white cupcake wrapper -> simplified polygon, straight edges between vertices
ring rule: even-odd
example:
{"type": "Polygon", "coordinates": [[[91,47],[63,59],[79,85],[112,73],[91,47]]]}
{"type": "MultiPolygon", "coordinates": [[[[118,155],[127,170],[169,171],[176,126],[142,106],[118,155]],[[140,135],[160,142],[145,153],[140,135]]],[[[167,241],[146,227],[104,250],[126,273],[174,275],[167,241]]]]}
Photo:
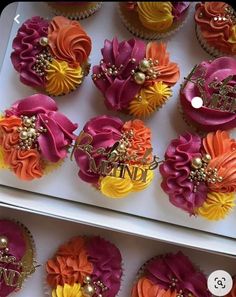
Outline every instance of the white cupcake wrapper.
{"type": "Polygon", "coordinates": [[[101,8],[102,4],[102,2],[97,2],[96,6],[93,7],[89,9],[84,12],[76,12],[70,13],[64,12],[58,9],[54,8],[51,7],[49,3],[50,8],[56,16],[57,15],[61,15],[68,18],[72,20],[81,20],[86,18],[94,14],[97,10],[101,8]]]}
{"type": "Polygon", "coordinates": [[[127,29],[129,32],[138,37],[147,40],[157,40],[166,38],[172,35],[182,28],[182,27],[186,22],[187,18],[189,14],[189,10],[190,6],[187,10],[185,14],[177,26],[176,26],[168,32],[162,33],[158,33],[154,32],[149,34],[141,29],[139,29],[130,24],[128,20],[124,17],[120,8],[119,3],[118,5],[118,12],[121,19],[124,25],[127,29]]]}

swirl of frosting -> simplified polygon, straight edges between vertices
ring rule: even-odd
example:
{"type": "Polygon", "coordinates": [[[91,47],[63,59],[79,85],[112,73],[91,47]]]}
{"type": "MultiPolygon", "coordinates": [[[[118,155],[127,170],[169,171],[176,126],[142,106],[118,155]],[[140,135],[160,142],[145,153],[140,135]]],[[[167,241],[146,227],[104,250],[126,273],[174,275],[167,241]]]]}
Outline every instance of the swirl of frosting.
{"type": "MultiPolygon", "coordinates": [[[[153,170],[148,170],[147,172],[146,181],[140,180],[142,172],[143,171],[139,170],[137,174],[137,180],[132,181],[133,183],[133,187],[132,191],[134,192],[143,190],[147,188],[151,183],[154,177],[154,173],[153,170]]],[[[146,168],[144,167],[140,167],[140,169],[144,169],[146,168]]]]}
{"type": "Polygon", "coordinates": [[[144,277],[143,277],[138,280],[138,282],[133,286],[132,290],[131,297],[176,297],[178,296],[176,291],[174,290],[172,293],[170,289],[168,289],[168,291],[165,290],[159,286],[155,284],[154,284],[148,279],[144,277]]]}
{"type": "Polygon", "coordinates": [[[100,287],[96,286],[97,290],[96,289],[97,294],[101,293],[105,297],[116,297],[120,288],[122,272],[122,259],[121,254],[118,248],[113,244],[107,241],[100,237],[96,236],[90,238],[87,242],[87,249],[89,257],[88,256],[89,261],[93,264],[94,269],[91,277],[93,281],[101,281],[109,289],[103,292],[102,292],[100,287]]]}
{"type": "Polygon", "coordinates": [[[85,238],[81,237],[82,236],[78,236],[73,238],[69,241],[69,242],[60,246],[57,252],[57,255],[65,257],[70,257],[75,258],[80,257],[81,253],[82,254],[85,249],[86,243],[85,238]]]}
{"type": "Polygon", "coordinates": [[[199,27],[201,31],[201,34],[204,39],[211,46],[218,49],[222,52],[228,54],[235,54],[236,52],[235,43],[230,43],[229,39],[232,33],[232,29],[233,23],[230,15],[226,17],[226,13],[227,9],[233,9],[227,3],[223,2],[205,2],[196,4],[195,19],[196,23],[199,27]],[[216,20],[213,18],[221,16],[221,20],[216,20]]]}
{"type": "Polygon", "coordinates": [[[214,183],[208,183],[208,187],[214,192],[221,192],[225,193],[236,192],[236,141],[230,138],[229,134],[225,131],[217,131],[213,133],[208,133],[206,137],[203,140],[203,145],[205,150],[212,158],[208,165],[208,168],[216,168],[218,176],[222,177],[222,181],[214,183]]]}
{"type": "Polygon", "coordinates": [[[139,63],[145,56],[145,49],[146,47],[144,42],[138,39],[132,39],[125,41],[119,43],[117,38],[115,38],[111,41],[105,39],[104,46],[101,51],[103,57],[102,64],[93,66],[93,77],[99,75],[97,74],[104,73],[102,79],[94,78],[93,80],[95,84],[98,88],[103,94],[105,98],[105,103],[108,109],[121,110],[128,108],[130,102],[140,90],[141,86],[134,81],[132,76],[131,71],[137,67],[139,63]],[[116,75],[110,75],[108,69],[114,65],[118,69],[116,75]]]}
{"type": "Polygon", "coordinates": [[[67,284],[66,284],[63,286],[58,285],[52,292],[52,297],[82,297],[84,296],[81,289],[81,285],[76,283],[72,285],[71,286],[67,284]]]}
{"type": "Polygon", "coordinates": [[[210,220],[214,221],[223,219],[227,216],[229,215],[235,205],[234,201],[235,201],[234,193],[223,193],[211,192],[207,194],[207,198],[201,207],[197,209],[197,213],[201,216],[209,220],[210,220]]]}
{"type": "Polygon", "coordinates": [[[19,144],[19,133],[17,130],[21,125],[21,119],[14,116],[9,117],[1,119],[0,122],[0,145],[2,146],[4,153],[4,159],[5,163],[9,165],[10,167],[19,178],[23,180],[31,180],[35,178],[40,178],[43,174],[43,170],[39,153],[36,149],[24,150],[17,149],[17,145],[19,144]]]}
{"type": "Polygon", "coordinates": [[[11,54],[11,60],[14,67],[16,71],[20,73],[20,78],[21,82],[32,87],[44,87],[45,81],[43,77],[38,75],[33,69],[33,67],[36,61],[36,57],[44,48],[40,45],[39,40],[43,37],[47,37],[48,29],[49,24],[48,21],[38,16],[35,16],[25,21],[19,29],[17,34],[13,41],[12,45],[14,50],[11,54]]]}
{"type": "Polygon", "coordinates": [[[137,2],[137,10],[139,19],[141,22],[143,26],[151,30],[159,32],[164,32],[166,31],[172,26],[174,17],[173,18],[172,11],[172,6],[171,2],[137,2]]]}
{"type": "Polygon", "coordinates": [[[236,297],[236,282],[234,277],[233,289],[232,287],[231,291],[224,297],[236,297]]]}
{"type": "Polygon", "coordinates": [[[171,287],[172,289],[178,292],[182,289],[182,295],[185,297],[189,296],[200,297],[210,297],[211,295],[207,288],[207,280],[204,274],[196,269],[188,258],[180,251],[175,254],[170,253],[153,259],[147,265],[145,273],[147,278],[154,284],[156,284],[167,290],[171,287]]]}
{"type": "Polygon", "coordinates": [[[162,176],[163,180],[161,184],[162,189],[169,195],[169,199],[172,204],[179,208],[183,209],[191,214],[195,214],[195,208],[200,207],[206,199],[207,191],[207,186],[202,182],[199,184],[197,192],[193,191],[194,184],[188,179],[191,169],[191,160],[196,157],[201,157],[200,151],[201,147],[201,138],[198,136],[190,133],[186,133],[178,137],[180,138],[172,140],[167,149],[165,153],[165,159],[163,163],[160,167],[160,172],[162,176]]]}
{"type": "Polygon", "coordinates": [[[100,178],[100,190],[102,194],[110,198],[121,198],[125,197],[131,193],[133,188],[133,184],[130,178],[129,177],[121,178],[114,177],[110,176],[106,176],[102,178],[100,178]]]}
{"type": "MultiPolygon", "coordinates": [[[[121,139],[121,131],[123,123],[119,118],[110,116],[102,115],[104,116],[98,116],[93,118],[88,121],[84,127],[83,131],[93,137],[91,144],[94,149],[105,148],[109,150],[115,143],[121,139]]],[[[100,175],[89,171],[89,162],[90,156],[82,150],[77,148],[74,153],[75,159],[79,167],[79,177],[84,181],[90,183],[96,184],[98,182],[100,175]]],[[[97,167],[100,163],[105,157],[94,152],[95,153],[91,153],[91,157],[94,158],[97,167]]]]}
{"type": "Polygon", "coordinates": [[[159,74],[157,74],[157,78],[154,80],[148,81],[145,83],[149,84],[153,84],[153,82],[162,82],[168,85],[169,86],[173,86],[178,80],[180,76],[180,73],[178,64],[173,62],[170,62],[169,55],[169,54],[166,49],[166,44],[161,42],[162,43],[154,42],[154,41],[148,43],[146,49],[146,58],[148,59],[152,59],[153,61],[157,60],[158,64],[153,66],[154,70],[159,74]]]}
{"type": "Polygon", "coordinates": [[[189,7],[190,3],[191,2],[172,2],[172,4],[173,8],[172,13],[174,17],[174,21],[180,21],[181,19],[184,15],[189,7]]]}
{"type": "Polygon", "coordinates": [[[51,21],[48,29],[48,33],[49,45],[52,52],[55,57],[60,60],[68,62],[69,66],[74,67],[82,66],[86,62],[91,51],[91,39],[86,33],[81,26],[78,21],[70,20],[62,16],[56,16],[51,21]]]}
{"type": "Polygon", "coordinates": [[[69,146],[76,137],[73,132],[77,129],[77,125],[72,123],[66,116],[62,114],[57,111],[57,106],[54,100],[47,96],[40,94],[36,94],[25,98],[14,103],[10,109],[5,111],[7,116],[11,115],[15,115],[19,117],[22,115],[27,116],[36,116],[36,128],[42,127],[46,128],[46,132],[41,133],[37,139],[40,149],[40,154],[47,160],[53,162],[57,162],[62,159],[66,157],[68,150],[67,152],[69,146]]]}
{"type": "MultiPolygon", "coordinates": [[[[136,160],[130,162],[135,164],[140,162],[144,156],[147,150],[152,148],[151,139],[151,129],[146,126],[143,121],[137,119],[129,121],[125,123],[122,128],[122,132],[127,132],[131,131],[133,132],[133,136],[132,137],[129,141],[130,147],[127,148],[128,155],[132,156],[133,154],[137,155],[137,156],[136,160]]],[[[150,161],[153,155],[149,155],[147,159],[150,161]]]]}
{"type": "Polygon", "coordinates": [[[67,94],[76,89],[82,82],[83,74],[82,69],[80,66],[76,68],[71,68],[68,64],[68,63],[64,61],[60,62],[54,59],[53,60],[49,65],[49,68],[45,71],[47,72],[46,79],[46,92],[51,95],[58,96],[58,95],[67,94]]]}
{"type": "Polygon", "coordinates": [[[195,71],[191,77],[191,81],[187,81],[186,85],[180,90],[180,100],[183,111],[187,120],[195,125],[201,129],[208,131],[214,131],[220,129],[231,129],[236,127],[236,113],[232,111],[226,111],[219,109],[215,109],[208,106],[212,99],[214,95],[218,95],[219,90],[214,90],[214,88],[211,88],[209,84],[213,82],[215,78],[220,82],[221,82],[232,75],[232,79],[227,84],[233,87],[236,87],[235,74],[236,76],[236,60],[232,58],[228,57],[221,57],[211,61],[204,61],[198,65],[195,71]],[[204,94],[206,103],[201,108],[197,109],[192,106],[191,101],[194,97],[202,97],[200,90],[195,81],[201,77],[205,81],[202,87],[202,91],[204,94]]]}

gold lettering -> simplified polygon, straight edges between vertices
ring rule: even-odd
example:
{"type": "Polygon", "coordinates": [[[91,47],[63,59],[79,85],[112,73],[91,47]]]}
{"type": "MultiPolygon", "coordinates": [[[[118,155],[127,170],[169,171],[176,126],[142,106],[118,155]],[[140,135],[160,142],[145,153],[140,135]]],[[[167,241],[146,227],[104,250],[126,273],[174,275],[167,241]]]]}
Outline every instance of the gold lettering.
{"type": "Polygon", "coordinates": [[[124,177],[122,178],[125,178],[125,174],[127,171],[129,178],[130,176],[131,181],[132,180],[133,174],[133,168],[132,166],[132,171],[131,171],[129,166],[125,164],[123,165],[124,171],[124,177]]]}
{"type": "Polygon", "coordinates": [[[139,181],[146,182],[147,174],[147,173],[149,169],[145,169],[138,167],[134,166],[133,169],[133,171],[132,180],[137,181],[139,181]],[[138,171],[141,171],[141,175],[139,177],[138,175],[138,171]]]}
{"type": "Polygon", "coordinates": [[[2,267],[0,267],[0,279],[3,279],[5,283],[7,286],[20,288],[22,284],[24,275],[22,274],[17,271],[11,269],[7,269],[2,267]]]}

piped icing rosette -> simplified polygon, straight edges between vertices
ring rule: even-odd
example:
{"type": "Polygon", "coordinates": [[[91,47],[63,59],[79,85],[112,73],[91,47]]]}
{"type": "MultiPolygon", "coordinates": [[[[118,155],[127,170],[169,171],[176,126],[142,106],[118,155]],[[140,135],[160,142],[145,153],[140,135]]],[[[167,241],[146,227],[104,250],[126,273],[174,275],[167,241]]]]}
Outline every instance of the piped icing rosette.
{"type": "Polygon", "coordinates": [[[223,2],[203,2],[196,4],[195,17],[196,27],[196,31],[197,37],[202,47],[210,54],[214,56],[231,55],[235,56],[236,52],[236,13],[232,6],[227,3],[223,2]]]}
{"type": "Polygon", "coordinates": [[[77,124],[73,124],[64,114],[58,112],[58,108],[54,100],[45,95],[40,94],[36,94],[17,101],[7,110],[0,119],[0,134],[1,168],[8,168],[14,172],[19,179],[26,180],[31,180],[41,178],[46,172],[50,171],[66,158],[69,148],[76,136],[74,132],[77,128],[77,124]]]}
{"type": "Polygon", "coordinates": [[[133,192],[137,192],[142,190],[149,186],[154,176],[153,171],[156,167],[155,159],[152,154],[151,135],[151,130],[140,120],[136,119],[131,121],[125,122],[116,117],[103,115],[93,118],[87,122],[76,141],[74,149],[74,155],[76,162],[79,167],[79,178],[88,183],[89,183],[100,191],[104,195],[111,198],[121,198],[126,196],[133,192]]]}
{"type": "Polygon", "coordinates": [[[67,18],[72,19],[78,20],[87,18],[88,17],[95,13],[101,7],[102,3],[102,2],[74,2],[63,2],[59,1],[61,2],[48,2],[49,7],[51,8],[54,14],[67,17],[67,18]]]}
{"type": "Polygon", "coordinates": [[[74,90],[82,83],[83,79],[88,73],[89,69],[88,58],[91,51],[91,39],[77,21],[72,21],[62,16],[56,16],[50,21],[34,15],[31,19],[26,20],[19,29],[17,34],[13,41],[13,51],[11,55],[11,61],[16,71],[19,72],[21,82],[38,90],[44,91],[50,95],[57,96],[67,94],[74,90]]]}
{"type": "Polygon", "coordinates": [[[128,113],[135,117],[144,118],[149,116],[163,105],[172,94],[171,87],[179,80],[179,68],[177,64],[170,61],[168,52],[164,43],[150,42],[146,45],[142,40],[135,39],[119,42],[116,37],[111,41],[105,39],[104,46],[101,50],[102,54],[102,59],[99,65],[93,66],[93,73],[92,77],[95,84],[105,97],[105,104],[108,109],[128,113]]]}
{"type": "Polygon", "coordinates": [[[123,22],[126,27],[130,32],[138,37],[146,39],[160,39],[172,34],[182,25],[187,15],[190,2],[119,2],[119,10],[121,18],[123,22]]]}
{"type": "Polygon", "coordinates": [[[67,243],[59,247],[53,258],[48,260],[46,264],[47,278],[47,282],[53,291],[50,296],[55,297],[71,296],[82,297],[116,297],[120,288],[122,273],[122,259],[119,249],[113,244],[98,236],[90,237],[83,237],[79,236],[73,238],[67,243]]]}
{"type": "Polygon", "coordinates": [[[184,117],[188,123],[203,131],[215,131],[219,129],[223,129],[228,130],[236,127],[236,59],[229,57],[221,57],[213,60],[201,62],[199,65],[196,65],[186,79],[180,90],[180,102],[184,117]],[[202,107],[196,109],[192,104],[192,100],[196,97],[200,97],[203,103],[202,107]]]}
{"type": "Polygon", "coordinates": [[[178,138],[171,141],[165,153],[165,158],[160,167],[160,172],[162,176],[163,180],[161,184],[162,188],[169,197],[170,202],[175,206],[187,212],[191,215],[199,215],[209,220],[217,220],[224,219],[231,211],[235,205],[236,179],[236,141],[225,131],[218,130],[215,132],[208,133],[205,137],[201,138],[200,136],[189,133],[182,134],[178,138]]]}
{"type": "Polygon", "coordinates": [[[23,225],[17,222],[1,219],[0,222],[0,285],[0,291],[1,297],[5,297],[10,295],[12,293],[20,290],[23,284],[27,277],[34,273],[35,269],[35,251],[34,244],[32,236],[27,228],[23,225]]]}
{"type": "Polygon", "coordinates": [[[206,276],[193,265],[187,256],[186,256],[180,251],[175,254],[170,253],[158,256],[150,260],[143,265],[138,273],[138,276],[136,281],[132,288],[131,297],[180,297],[211,297],[211,295],[207,288],[207,280],[206,276]]]}

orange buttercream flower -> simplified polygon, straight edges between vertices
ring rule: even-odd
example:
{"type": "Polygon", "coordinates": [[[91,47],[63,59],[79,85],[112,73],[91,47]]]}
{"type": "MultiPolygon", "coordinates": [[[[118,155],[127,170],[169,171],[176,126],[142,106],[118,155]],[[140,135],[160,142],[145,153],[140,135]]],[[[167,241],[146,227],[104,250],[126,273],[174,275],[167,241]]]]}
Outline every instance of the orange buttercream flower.
{"type": "Polygon", "coordinates": [[[170,62],[169,58],[169,54],[166,49],[166,44],[164,43],[150,42],[147,44],[146,51],[146,57],[147,59],[151,58],[154,62],[156,59],[158,63],[155,67],[154,65],[154,70],[158,72],[157,78],[151,82],[156,82],[161,81],[169,86],[173,86],[178,80],[180,76],[179,68],[177,64],[178,63],[170,62]]]}
{"type": "Polygon", "coordinates": [[[4,155],[4,162],[10,166],[10,167],[15,173],[18,177],[24,180],[31,180],[35,178],[40,178],[43,174],[42,166],[39,154],[37,150],[33,149],[28,150],[24,151],[16,148],[19,142],[19,133],[17,130],[21,125],[21,119],[14,116],[9,117],[1,119],[0,122],[0,145],[2,146],[4,155]]]}
{"type": "Polygon", "coordinates": [[[80,25],[78,21],[73,21],[66,18],[62,16],[56,16],[51,21],[48,29],[48,33],[49,45],[52,52],[54,56],[58,59],[62,61],[66,61],[72,67],[76,67],[80,66],[87,61],[89,55],[91,51],[91,40],[89,36],[88,36],[80,25]]]}
{"type": "MultiPolygon", "coordinates": [[[[123,132],[127,132],[131,131],[133,132],[133,136],[130,140],[130,147],[128,148],[128,152],[129,156],[137,154],[137,163],[140,163],[141,160],[145,154],[147,150],[152,148],[151,141],[151,129],[145,126],[144,122],[140,120],[136,119],[126,122],[122,128],[123,132]]],[[[148,154],[150,155],[146,157],[149,162],[152,158],[152,154],[148,154]]]]}
{"type": "Polygon", "coordinates": [[[203,145],[205,150],[212,158],[207,167],[212,169],[216,168],[218,176],[222,177],[222,181],[214,183],[209,183],[208,186],[212,192],[221,192],[228,193],[236,191],[236,141],[230,138],[229,134],[225,131],[218,131],[210,133],[203,139],[203,145]]]}
{"type": "Polygon", "coordinates": [[[88,260],[88,256],[85,247],[85,241],[81,237],[77,237],[72,239],[69,243],[61,246],[58,251],[56,255],[53,259],[48,260],[46,266],[47,274],[48,272],[47,280],[50,286],[55,287],[58,285],[63,285],[66,283],[72,285],[75,283],[83,283],[83,280],[86,275],[90,275],[93,271],[93,265],[88,260]]]}

